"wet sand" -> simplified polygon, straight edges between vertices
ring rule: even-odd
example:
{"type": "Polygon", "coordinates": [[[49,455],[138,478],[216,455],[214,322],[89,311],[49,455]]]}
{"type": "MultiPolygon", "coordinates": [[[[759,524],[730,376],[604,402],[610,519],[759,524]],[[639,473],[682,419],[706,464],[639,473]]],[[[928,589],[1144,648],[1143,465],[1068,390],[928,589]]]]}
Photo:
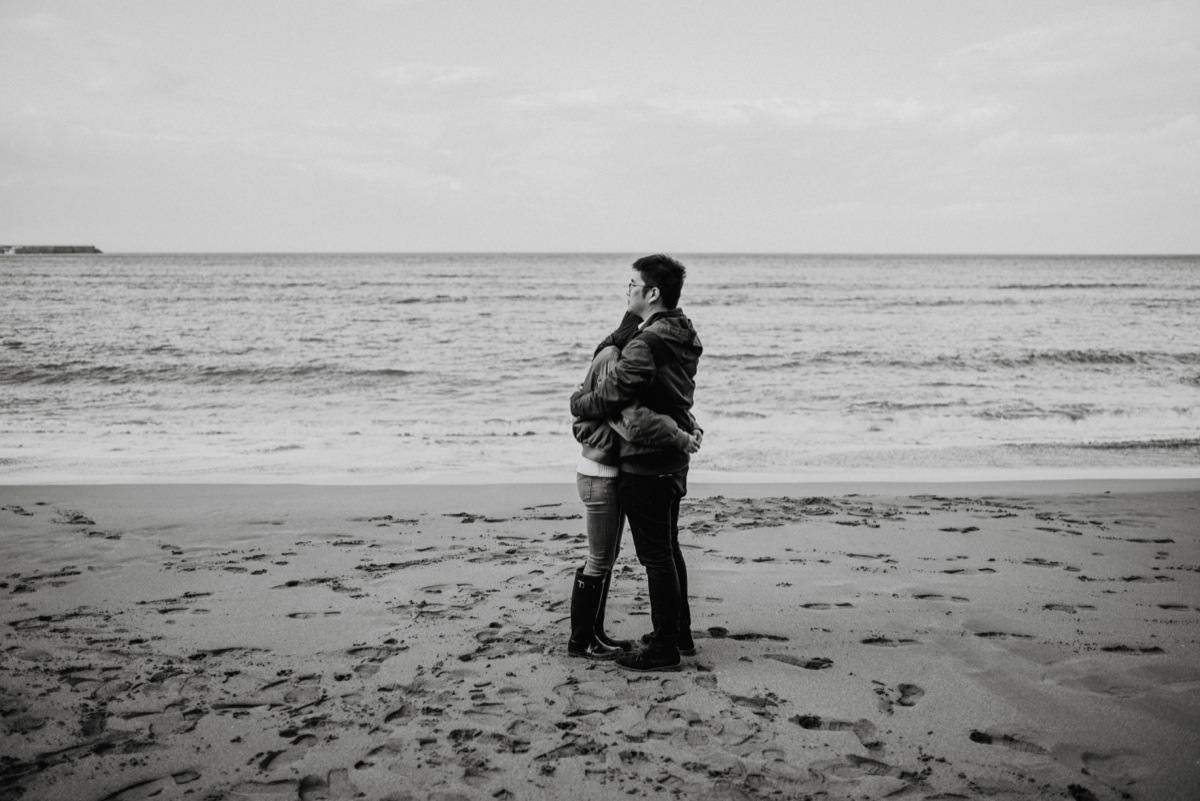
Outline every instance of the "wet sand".
{"type": "MultiPolygon", "coordinates": [[[[694,633],[699,651],[678,673],[636,674],[565,655],[571,574],[584,558],[581,507],[570,484],[432,487],[182,486],[0,486],[0,799],[269,799],[950,798],[1191,799],[1200,783],[1200,480],[913,485],[695,485],[684,505],[681,535],[690,570],[694,633]]],[[[610,601],[609,632],[630,638],[650,629],[644,579],[627,534],[610,601]]]]}

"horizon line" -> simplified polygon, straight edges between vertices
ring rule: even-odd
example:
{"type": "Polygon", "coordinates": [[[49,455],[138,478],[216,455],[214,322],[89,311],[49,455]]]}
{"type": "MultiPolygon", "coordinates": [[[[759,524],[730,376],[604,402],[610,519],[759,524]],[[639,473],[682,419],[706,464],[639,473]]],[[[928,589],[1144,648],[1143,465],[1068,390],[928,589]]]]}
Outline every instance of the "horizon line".
{"type": "Polygon", "coordinates": [[[704,250],[425,250],[155,250],[103,250],[98,254],[5,254],[31,256],[108,255],[445,255],[483,255],[544,256],[568,255],[575,256],[623,256],[648,253],[674,253],[683,256],[771,256],[926,257],[934,256],[941,257],[965,256],[974,257],[1135,257],[1190,258],[1200,257],[1200,251],[1108,251],[860,251],[704,250]]]}

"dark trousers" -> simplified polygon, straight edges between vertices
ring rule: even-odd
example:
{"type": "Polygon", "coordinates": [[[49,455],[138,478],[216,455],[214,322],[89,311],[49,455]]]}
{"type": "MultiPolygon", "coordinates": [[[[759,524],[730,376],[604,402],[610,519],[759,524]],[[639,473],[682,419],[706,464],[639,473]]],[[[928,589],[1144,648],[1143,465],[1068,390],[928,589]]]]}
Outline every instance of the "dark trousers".
{"type": "Polygon", "coordinates": [[[680,503],[687,491],[687,467],[678,472],[655,476],[622,473],[618,480],[618,497],[629,524],[638,560],[646,569],[655,642],[677,648],[680,631],[690,632],[690,610],[687,598],[687,571],[679,545],[678,526],[680,503]]]}

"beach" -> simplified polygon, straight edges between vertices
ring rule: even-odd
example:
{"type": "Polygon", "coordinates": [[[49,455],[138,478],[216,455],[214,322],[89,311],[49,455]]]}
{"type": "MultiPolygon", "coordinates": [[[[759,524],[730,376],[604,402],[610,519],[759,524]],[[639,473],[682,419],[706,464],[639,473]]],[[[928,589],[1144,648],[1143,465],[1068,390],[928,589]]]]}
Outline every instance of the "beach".
{"type": "MultiPolygon", "coordinates": [[[[0,486],[0,799],[264,799],[955,798],[1186,799],[1200,782],[1200,479],[988,483],[694,484],[680,518],[698,652],[678,672],[639,674],[566,655],[570,578],[586,552],[580,504],[570,483],[370,486],[165,484],[0,486]]],[[[609,603],[609,632],[633,638],[650,629],[644,575],[626,535],[609,603]]]]}
{"type": "Polygon", "coordinates": [[[647,3],[155,3],[1,2],[0,243],[0,801],[1035,801],[1200,801],[1200,225],[1199,2],[647,3]],[[627,524],[613,565],[609,475],[655,574],[656,635],[646,574],[627,524]],[[691,630],[679,666],[670,645],[672,616],[691,630]],[[600,634],[612,640],[654,648],[620,657],[600,634]],[[596,358],[612,343],[622,353],[615,367],[596,358]]]}

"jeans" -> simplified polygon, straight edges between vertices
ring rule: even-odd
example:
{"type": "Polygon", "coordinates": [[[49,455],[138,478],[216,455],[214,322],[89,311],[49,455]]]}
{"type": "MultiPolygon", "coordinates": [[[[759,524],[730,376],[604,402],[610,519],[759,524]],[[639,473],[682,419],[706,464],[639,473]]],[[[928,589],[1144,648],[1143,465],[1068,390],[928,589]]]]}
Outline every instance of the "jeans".
{"type": "Polygon", "coordinates": [[[638,559],[646,569],[655,643],[677,648],[680,631],[690,632],[691,623],[687,592],[687,573],[678,538],[678,523],[680,503],[687,491],[687,468],[678,472],[654,476],[647,476],[622,473],[618,479],[618,494],[622,508],[629,522],[638,559]]]}
{"type": "Polygon", "coordinates": [[[576,480],[579,496],[585,507],[585,523],[588,545],[588,553],[583,575],[598,576],[608,573],[615,563],[618,555],[623,527],[623,516],[617,493],[617,478],[604,478],[577,474],[576,480]]]}

